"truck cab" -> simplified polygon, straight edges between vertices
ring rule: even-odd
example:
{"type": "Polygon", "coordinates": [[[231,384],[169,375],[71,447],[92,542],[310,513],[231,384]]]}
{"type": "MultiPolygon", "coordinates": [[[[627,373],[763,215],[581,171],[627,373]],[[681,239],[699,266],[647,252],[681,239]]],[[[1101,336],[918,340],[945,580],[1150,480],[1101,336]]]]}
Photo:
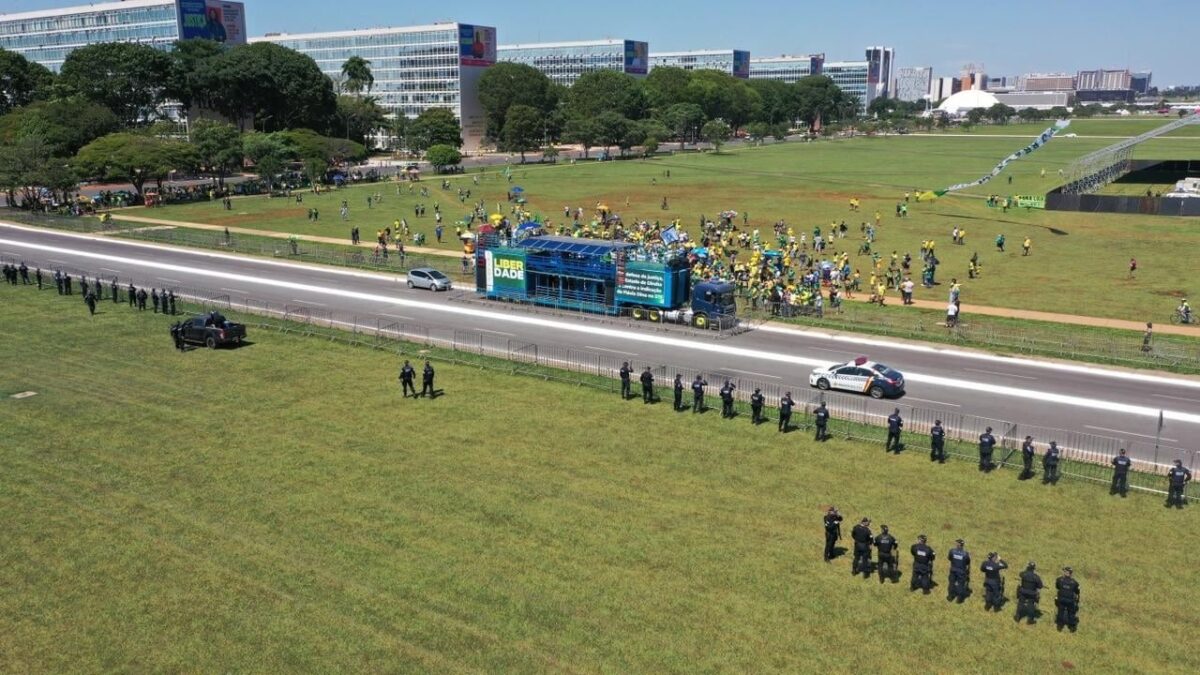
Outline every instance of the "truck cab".
{"type": "Polygon", "coordinates": [[[692,287],[691,307],[693,316],[692,323],[697,327],[706,328],[715,323],[720,327],[731,327],[736,320],[737,311],[734,285],[727,281],[706,280],[698,282],[692,287]]]}

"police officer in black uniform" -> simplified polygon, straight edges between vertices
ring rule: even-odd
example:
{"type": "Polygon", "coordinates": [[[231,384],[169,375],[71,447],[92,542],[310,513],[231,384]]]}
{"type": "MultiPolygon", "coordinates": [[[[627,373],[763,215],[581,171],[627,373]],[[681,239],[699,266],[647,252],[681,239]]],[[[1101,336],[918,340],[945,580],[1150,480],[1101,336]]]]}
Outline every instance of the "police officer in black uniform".
{"type": "Polygon", "coordinates": [[[64,286],[63,281],[62,274],[60,270],[55,270],[53,277],[55,282],[56,290],[58,295],[64,295],[64,286]]]}
{"type": "Polygon", "coordinates": [[[936,420],[930,431],[930,440],[931,452],[930,459],[939,463],[945,463],[946,459],[944,446],[945,440],[945,431],[940,420],[936,420]]]}
{"type": "Polygon", "coordinates": [[[912,573],[910,585],[910,590],[922,589],[924,594],[928,595],[931,591],[932,583],[933,565],[936,555],[933,549],[927,545],[927,535],[920,534],[916,543],[911,546],[910,551],[913,558],[912,573]]]}
{"type": "Polygon", "coordinates": [[[1168,495],[1166,505],[1168,507],[1174,506],[1182,510],[1185,501],[1184,494],[1187,483],[1191,480],[1192,476],[1191,471],[1184,467],[1181,460],[1176,459],[1173,466],[1168,472],[1168,495]]]}
{"type": "Polygon", "coordinates": [[[72,280],[70,274],[63,274],[64,293],[69,296],[73,294],[72,289],[72,280]]]}
{"type": "Polygon", "coordinates": [[[145,311],[146,307],[146,301],[148,296],[144,288],[140,288],[137,292],[137,309],[140,311],[145,311]]]}
{"type": "Polygon", "coordinates": [[[956,601],[961,605],[970,593],[969,578],[971,558],[969,552],[965,549],[963,539],[956,539],[956,546],[949,551],[949,588],[947,601],[956,601]]]}
{"type": "Polygon", "coordinates": [[[756,388],[750,398],[752,416],[751,420],[754,425],[758,424],[763,420],[762,411],[765,400],[765,396],[761,392],[761,388],[756,388]]]}
{"type": "Polygon", "coordinates": [[[675,411],[683,410],[683,405],[682,401],[684,389],[684,384],[682,381],[682,376],[677,373],[675,377],[673,385],[674,401],[673,407],[675,411]]]}
{"type": "Polygon", "coordinates": [[[984,605],[985,610],[999,611],[1004,603],[1004,580],[1001,573],[1009,567],[1006,562],[999,558],[997,553],[991,552],[980,568],[984,575],[984,588],[985,592],[984,605]]]}
{"type": "Polygon", "coordinates": [[[176,297],[173,290],[168,292],[169,314],[173,316],[176,315],[176,297]]]}
{"type": "Polygon", "coordinates": [[[882,525],[880,534],[874,538],[874,543],[877,551],[879,579],[881,584],[888,578],[894,583],[898,582],[899,575],[897,563],[898,542],[890,533],[887,525],[882,525]]]}
{"type": "Polygon", "coordinates": [[[1018,591],[1018,601],[1015,619],[1019,623],[1022,618],[1026,618],[1029,624],[1035,623],[1038,612],[1038,603],[1040,596],[1040,591],[1043,587],[1043,583],[1040,577],[1036,572],[1036,566],[1035,562],[1029,562],[1025,570],[1020,574],[1020,585],[1018,591]]]}
{"type": "Polygon", "coordinates": [[[175,348],[180,351],[184,351],[185,345],[182,336],[182,326],[181,322],[175,322],[170,328],[170,332],[175,348]]]}
{"type": "Polygon", "coordinates": [[[644,404],[651,404],[654,400],[653,385],[654,381],[654,377],[649,366],[646,366],[640,377],[640,381],[642,392],[642,396],[644,404]]]}
{"type": "Polygon", "coordinates": [[[785,433],[788,431],[790,424],[790,419],[795,402],[792,398],[790,392],[786,392],[784,396],[780,399],[780,406],[778,430],[785,433]]]}
{"type": "Polygon", "coordinates": [[[31,283],[29,277],[29,269],[23,260],[18,267],[21,279],[23,285],[28,285],[31,283]]]}
{"type": "Polygon", "coordinates": [[[698,373],[692,382],[691,387],[693,394],[693,398],[692,413],[701,413],[705,410],[704,405],[704,398],[705,388],[708,383],[698,373]]]}
{"type": "Polygon", "coordinates": [[[110,293],[113,304],[118,304],[120,301],[119,290],[119,286],[115,277],[114,277],[110,285],[110,293]]]}
{"type": "Polygon", "coordinates": [[[42,272],[39,267],[35,269],[35,278],[39,291],[43,289],[43,279],[42,272]]]}
{"type": "Polygon", "coordinates": [[[95,294],[91,292],[87,292],[84,296],[84,301],[88,308],[90,316],[94,316],[96,307],[97,300],[95,294]]]}
{"type": "Polygon", "coordinates": [[[814,411],[815,436],[815,440],[822,442],[827,439],[827,426],[829,418],[829,412],[823,400],[814,411]]]}
{"type": "Polygon", "coordinates": [[[1055,603],[1057,608],[1056,625],[1060,632],[1066,626],[1072,632],[1076,631],[1078,623],[1077,615],[1080,597],[1080,587],[1078,583],[1073,577],[1073,569],[1068,566],[1063,568],[1063,574],[1055,580],[1056,596],[1055,603]]]}
{"type": "Polygon", "coordinates": [[[628,362],[623,362],[619,372],[620,376],[620,392],[622,400],[627,400],[631,395],[631,369],[628,362]]]}
{"type": "Polygon", "coordinates": [[[831,506],[824,517],[825,544],[824,555],[824,559],[827,563],[835,556],[836,552],[835,548],[836,542],[841,538],[840,527],[843,517],[838,511],[836,506],[831,506]]]}
{"type": "Polygon", "coordinates": [[[895,408],[892,414],[887,417],[888,431],[885,446],[885,451],[889,452],[893,451],[898,454],[901,450],[901,431],[903,427],[903,421],[901,417],[899,408],[895,408]]]}
{"type": "Polygon", "coordinates": [[[867,518],[863,518],[860,522],[852,528],[851,536],[854,543],[854,556],[852,566],[852,575],[856,575],[861,572],[864,578],[869,578],[871,571],[871,548],[873,541],[873,535],[869,526],[871,521],[867,518]]]}
{"type": "Polygon", "coordinates": [[[1123,498],[1126,497],[1128,488],[1128,473],[1132,463],[1131,459],[1126,455],[1126,450],[1121,448],[1117,456],[1112,459],[1111,463],[1114,467],[1110,494],[1120,494],[1123,498]]]}
{"type": "Polygon", "coordinates": [[[989,425],[979,437],[979,470],[986,473],[992,471],[995,467],[992,461],[996,440],[992,433],[992,429],[989,425]]]}
{"type": "Polygon", "coordinates": [[[1020,480],[1027,480],[1034,476],[1033,464],[1036,453],[1035,447],[1032,436],[1026,436],[1021,448],[1022,454],[1023,469],[1019,477],[1020,480]]]}
{"type": "Polygon", "coordinates": [[[134,308],[136,304],[137,299],[137,295],[138,289],[131,283],[130,283],[127,290],[128,296],[128,304],[130,308],[134,308]]]}
{"type": "Polygon", "coordinates": [[[1060,452],[1055,441],[1051,441],[1047,450],[1043,458],[1043,483],[1048,484],[1057,484],[1059,477],[1058,469],[1060,457],[1060,452]]]}
{"type": "Polygon", "coordinates": [[[734,396],[735,386],[727,379],[720,391],[720,395],[722,402],[722,418],[732,418],[735,416],[734,407],[734,396]]]}
{"type": "Polygon", "coordinates": [[[429,360],[426,360],[423,370],[423,387],[420,395],[423,397],[428,393],[431,398],[435,395],[434,382],[435,372],[429,360]]]}
{"type": "Polygon", "coordinates": [[[81,296],[83,296],[86,303],[86,298],[89,294],[89,285],[86,277],[81,275],[80,280],[81,296]]]}
{"type": "Polygon", "coordinates": [[[159,313],[160,303],[160,297],[156,289],[152,289],[151,294],[151,299],[153,307],[153,311],[155,314],[159,313]]]}
{"type": "Polygon", "coordinates": [[[399,373],[399,379],[402,385],[403,397],[408,398],[410,390],[414,398],[418,395],[414,385],[415,371],[409,360],[405,360],[399,373]]]}

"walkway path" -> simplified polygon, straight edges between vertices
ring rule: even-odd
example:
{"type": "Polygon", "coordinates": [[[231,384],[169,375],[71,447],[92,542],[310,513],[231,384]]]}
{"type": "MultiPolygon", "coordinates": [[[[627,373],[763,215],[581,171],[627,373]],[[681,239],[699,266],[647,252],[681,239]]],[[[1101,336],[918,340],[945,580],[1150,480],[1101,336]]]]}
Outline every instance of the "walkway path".
{"type": "MultiPolygon", "coordinates": [[[[969,321],[971,316],[990,316],[1135,331],[1143,331],[1145,323],[1135,321],[978,305],[963,303],[960,308],[963,318],[969,321]]],[[[227,228],[216,225],[179,221],[173,221],[114,213],[112,218],[119,221],[144,224],[153,226],[145,229],[159,229],[163,226],[183,227],[221,232],[227,228]]],[[[1155,326],[1154,331],[1161,334],[1188,335],[1200,338],[1200,327],[1164,323],[1155,326]]],[[[250,235],[290,240],[293,234],[249,228],[231,227],[227,230],[232,234],[250,235]]],[[[429,247],[406,246],[406,253],[421,254],[460,258],[461,252],[429,247]]],[[[298,240],[318,243],[351,246],[346,239],[311,235],[294,235],[298,240]]],[[[944,311],[947,305],[936,301],[915,299],[913,305],[918,308],[944,311]]],[[[358,246],[373,249],[377,242],[362,241],[358,246]]],[[[866,294],[862,294],[850,300],[857,302],[867,302],[866,294]]],[[[899,298],[891,298],[893,304],[899,303],[899,298]]]]}

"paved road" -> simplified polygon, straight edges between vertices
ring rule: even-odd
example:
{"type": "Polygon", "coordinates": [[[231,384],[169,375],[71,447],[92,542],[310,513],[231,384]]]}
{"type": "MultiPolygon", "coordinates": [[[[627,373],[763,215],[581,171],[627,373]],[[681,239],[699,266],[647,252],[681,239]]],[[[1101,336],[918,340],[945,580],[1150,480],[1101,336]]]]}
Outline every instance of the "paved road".
{"type": "Polygon", "coordinates": [[[0,224],[0,257],[112,277],[141,286],[209,289],[238,301],[247,297],[271,303],[301,305],[352,315],[464,330],[481,330],[501,338],[552,346],[568,346],[599,359],[628,358],[635,366],[667,364],[701,370],[715,377],[760,381],[808,397],[807,374],[814,365],[849,360],[862,353],[896,367],[906,375],[908,392],[899,402],[862,400],[869,415],[885,415],[895,405],[932,409],[950,420],[966,414],[1019,422],[1018,434],[1033,433],[1042,443],[1051,439],[1035,427],[1064,429],[1076,434],[1073,443],[1083,447],[1085,434],[1118,438],[1139,458],[1151,458],[1161,410],[1164,418],[1161,445],[1189,450],[1200,447],[1200,379],[1010,357],[847,334],[833,334],[769,324],[728,338],[697,337],[686,331],[665,331],[648,326],[528,311],[406,289],[402,279],[369,273],[281,262],[0,224]]]}

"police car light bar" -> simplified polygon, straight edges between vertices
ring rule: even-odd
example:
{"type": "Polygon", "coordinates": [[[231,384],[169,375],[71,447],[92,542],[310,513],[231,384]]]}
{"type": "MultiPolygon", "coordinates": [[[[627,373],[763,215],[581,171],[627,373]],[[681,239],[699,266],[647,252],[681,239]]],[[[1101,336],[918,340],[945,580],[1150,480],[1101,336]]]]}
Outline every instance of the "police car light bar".
{"type": "Polygon", "coordinates": [[[858,356],[854,361],[855,366],[861,366],[865,364],[868,360],[866,356],[858,356]]]}

